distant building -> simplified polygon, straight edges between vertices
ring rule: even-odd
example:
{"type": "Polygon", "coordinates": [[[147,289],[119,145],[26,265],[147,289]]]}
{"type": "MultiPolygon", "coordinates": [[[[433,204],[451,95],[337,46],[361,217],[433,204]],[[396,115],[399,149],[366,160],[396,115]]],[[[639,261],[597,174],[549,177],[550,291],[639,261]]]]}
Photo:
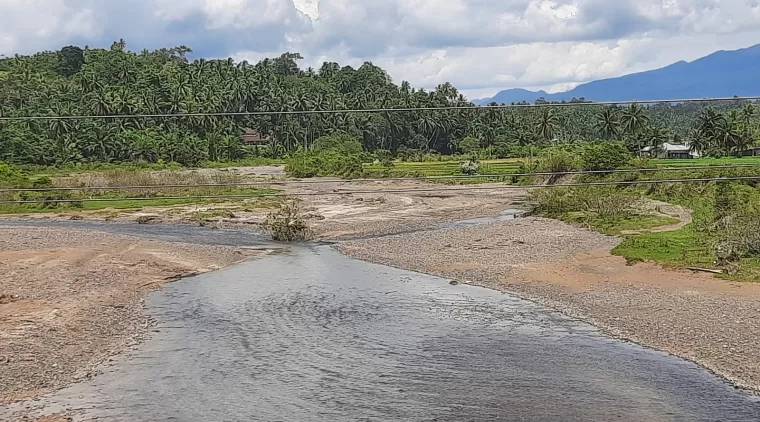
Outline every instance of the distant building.
{"type": "Polygon", "coordinates": [[[652,158],[671,159],[684,159],[697,158],[701,155],[695,151],[692,151],[690,146],[686,144],[682,145],[676,144],[664,143],[657,148],[650,146],[646,147],[641,150],[642,155],[648,156],[652,158]]]}
{"type": "Polygon", "coordinates": [[[760,156],[760,146],[755,146],[746,150],[741,154],[744,156],[760,156]]]}
{"type": "Polygon", "coordinates": [[[264,145],[268,143],[268,138],[264,137],[258,132],[252,129],[247,129],[242,136],[242,140],[244,144],[249,145],[264,145]]]}

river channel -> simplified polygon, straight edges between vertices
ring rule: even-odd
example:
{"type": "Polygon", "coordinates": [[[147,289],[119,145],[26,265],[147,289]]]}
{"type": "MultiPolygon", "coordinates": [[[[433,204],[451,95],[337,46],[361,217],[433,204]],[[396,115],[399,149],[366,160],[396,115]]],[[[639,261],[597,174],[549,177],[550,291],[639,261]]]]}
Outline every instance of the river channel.
{"type": "MultiPolygon", "coordinates": [[[[157,323],[146,342],[105,366],[101,375],[38,401],[49,411],[75,411],[81,420],[136,421],[655,421],[760,421],[760,404],[755,396],[734,388],[697,365],[665,354],[603,336],[593,327],[536,304],[491,290],[459,284],[454,286],[448,280],[350,259],[326,245],[288,247],[262,258],[165,286],[147,300],[148,311],[157,323]]],[[[157,235],[172,236],[157,229],[157,235]]]]}

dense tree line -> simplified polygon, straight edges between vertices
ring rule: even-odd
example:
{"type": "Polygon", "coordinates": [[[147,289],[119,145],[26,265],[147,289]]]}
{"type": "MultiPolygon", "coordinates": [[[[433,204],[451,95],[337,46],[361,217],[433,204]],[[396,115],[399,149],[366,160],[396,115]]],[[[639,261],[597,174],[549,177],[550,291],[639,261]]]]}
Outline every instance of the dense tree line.
{"type": "MultiPolygon", "coordinates": [[[[366,151],[423,151],[447,154],[476,150],[499,156],[523,155],[527,146],[598,140],[622,140],[632,151],[665,141],[694,141],[696,147],[715,155],[734,153],[754,141],[757,127],[753,105],[732,103],[609,107],[599,106],[396,112],[256,115],[179,117],[8,121],[0,122],[0,161],[22,164],[56,165],[79,162],[173,161],[192,166],[206,160],[234,160],[249,155],[281,156],[309,148],[323,135],[344,134],[359,140],[366,151]],[[247,129],[254,129],[270,140],[266,147],[245,147],[240,136],[247,129]]],[[[62,49],[0,60],[0,116],[107,116],[156,114],[440,107],[473,105],[449,82],[429,91],[413,88],[409,82],[394,83],[384,70],[368,62],[356,69],[326,61],[319,69],[299,68],[300,54],[288,53],[253,64],[231,60],[188,60],[191,49],[184,46],[132,53],[121,39],[106,50],[69,46],[62,49]]]]}

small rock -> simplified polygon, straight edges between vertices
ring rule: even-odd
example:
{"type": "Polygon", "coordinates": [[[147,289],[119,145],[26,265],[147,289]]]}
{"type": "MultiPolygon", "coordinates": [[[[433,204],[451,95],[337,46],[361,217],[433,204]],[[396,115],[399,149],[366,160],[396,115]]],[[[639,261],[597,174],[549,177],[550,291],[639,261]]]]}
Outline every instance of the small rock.
{"type": "Polygon", "coordinates": [[[458,281],[454,280],[453,280],[448,284],[453,285],[458,285],[459,283],[458,281]]]}

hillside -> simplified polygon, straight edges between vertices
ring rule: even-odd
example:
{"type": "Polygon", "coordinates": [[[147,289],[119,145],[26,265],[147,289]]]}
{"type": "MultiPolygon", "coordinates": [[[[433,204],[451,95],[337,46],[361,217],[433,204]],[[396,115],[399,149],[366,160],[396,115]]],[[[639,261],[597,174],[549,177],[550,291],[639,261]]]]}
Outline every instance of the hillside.
{"type": "Polygon", "coordinates": [[[677,98],[692,98],[746,96],[760,95],[760,80],[757,76],[760,72],[760,44],[748,48],[731,51],[720,51],[691,62],[678,62],[664,68],[585,83],[570,91],[552,94],[541,91],[535,92],[522,89],[510,89],[502,91],[493,97],[474,101],[479,104],[486,104],[494,101],[498,103],[509,103],[523,101],[533,102],[542,97],[548,101],[569,101],[576,97],[595,101],[654,100],[677,98]]]}

